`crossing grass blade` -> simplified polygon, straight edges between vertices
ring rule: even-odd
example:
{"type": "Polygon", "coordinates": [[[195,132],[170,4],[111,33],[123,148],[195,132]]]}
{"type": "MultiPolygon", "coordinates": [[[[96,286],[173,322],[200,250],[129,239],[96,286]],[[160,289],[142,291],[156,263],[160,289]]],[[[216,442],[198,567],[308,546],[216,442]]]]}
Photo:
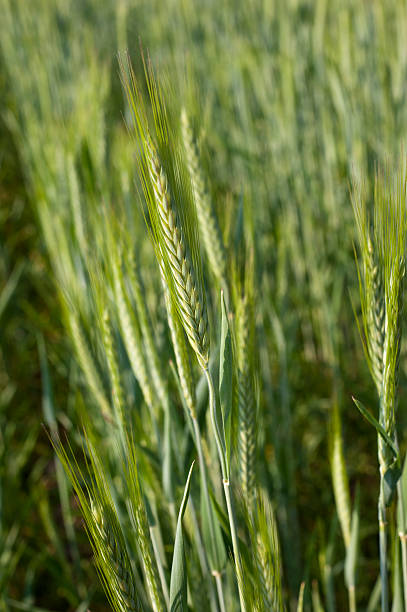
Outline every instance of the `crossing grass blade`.
{"type": "Polygon", "coordinates": [[[188,608],[187,603],[187,574],[182,523],[188,500],[191,476],[194,464],[192,464],[188,474],[184,492],[179,511],[174,547],[172,567],[171,570],[170,596],[170,610],[176,612],[186,612],[188,608]]]}

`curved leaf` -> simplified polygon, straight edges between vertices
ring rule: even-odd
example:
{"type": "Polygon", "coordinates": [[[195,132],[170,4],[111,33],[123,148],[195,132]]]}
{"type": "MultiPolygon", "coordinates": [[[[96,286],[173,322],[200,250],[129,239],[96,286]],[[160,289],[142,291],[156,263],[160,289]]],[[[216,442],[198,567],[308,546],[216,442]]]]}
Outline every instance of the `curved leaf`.
{"type": "Polygon", "coordinates": [[[185,511],[189,495],[190,485],[190,481],[194,464],[193,462],[189,471],[179,512],[175,540],[171,573],[170,590],[170,612],[187,612],[187,581],[186,564],[182,526],[182,521],[185,511]]]}

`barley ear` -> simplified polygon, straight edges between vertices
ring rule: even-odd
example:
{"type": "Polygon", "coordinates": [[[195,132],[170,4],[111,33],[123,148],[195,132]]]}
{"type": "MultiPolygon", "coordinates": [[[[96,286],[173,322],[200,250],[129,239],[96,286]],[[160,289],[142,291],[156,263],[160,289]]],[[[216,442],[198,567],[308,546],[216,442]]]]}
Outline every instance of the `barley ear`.
{"type": "Polygon", "coordinates": [[[248,249],[239,245],[239,252],[232,268],[233,290],[233,300],[236,312],[235,323],[236,356],[237,366],[237,396],[238,418],[238,465],[240,473],[240,481],[246,505],[250,508],[254,493],[256,477],[256,449],[257,427],[257,401],[255,387],[255,345],[254,292],[254,268],[253,249],[248,249]],[[244,261],[244,266],[240,265],[244,261]]]}
{"type": "Polygon", "coordinates": [[[122,82],[132,114],[135,133],[140,151],[138,158],[139,173],[148,210],[147,224],[151,233],[157,259],[164,274],[170,297],[190,343],[203,370],[207,369],[209,358],[209,335],[207,314],[195,210],[190,182],[184,162],[184,155],[177,130],[172,129],[159,84],[153,73],[150,63],[146,64],[145,71],[150,100],[153,111],[153,122],[149,122],[143,100],[130,61],[126,70],[121,63],[122,82]]]}
{"type": "Polygon", "coordinates": [[[97,530],[99,531],[100,541],[104,543],[98,547],[95,559],[100,572],[106,581],[105,574],[108,574],[109,589],[115,593],[114,606],[120,605],[120,612],[135,612],[142,609],[141,604],[137,598],[135,587],[135,581],[128,556],[126,550],[123,536],[114,511],[112,507],[106,506],[101,508],[95,503],[91,501],[91,510],[97,530]],[[103,568],[109,568],[108,571],[103,568]]]}
{"type": "Polygon", "coordinates": [[[128,442],[126,479],[129,496],[130,517],[137,534],[137,540],[139,547],[147,584],[147,588],[151,601],[154,612],[160,612],[166,610],[166,605],[161,583],[160,575],[149,528],[147,514],[140,486],[136,458],[136,453],[134,445],[131,439],[128,442]]]}
{"type": "MultiPolygon", "coordinates": [[[[401,164],[395,176],[390,173],[389,167],[379,168],[376,174],[374,187],[373,208],[369,216],[367,204],[366,186],[355,183],[352,200],[354,209],[360,251],[363,264],[363,273],[360,277],[360,290],[362,309],[362,316],[369,366],[379,395],[379,422],[390,439],[394,442],[396,438],[395,423],[396,397],[401,337],[401,323],[403,284],[405,269],[406,204],[406,169],[401,164]]],[[[383,477],[392,467],[394,462],[394,452],[380,435],[378,439],[380,469],[383,477]]],[[[387,481],[383,478],[383,485],[387,481]]]]}
{"type": "Polygon", "coordinates": [[[90,439],[91,433],[89,422],[86,418],[84,423],[88,458],[86,462],[88,474],[88,479],[84,478],[74,457],[69,455],[59,440],[53,442],[58,457],[76,493],[94,554],[96,566],[103,586],[110,603],[115,612],[138,612],[144,610],[136,589],[136,583],[124,537],[116,512],[103,465],[90,439]]]}
{"type": "Polygon", "coordinates": [[[185,332],[180,322],[168,292],[168,288],[163,278],[163,288],[165,296],[168,324],[171,336],[182,393],[187,407],[192,418],[196,418],[196,406],[195,395],[191,365],[186,342],[185,332]]]}
{"type": "Polygon", "coordinates": [[[246,503],[250,504],[253,496],[255,483],[256,428],[256,401],[254,388],[253,365],[253,342],[254,330],[252,305],[249,296],[244,296],[239,303],[236,317],[237,321],[236,326],[237,357],[238,367],[238,454],[241,484],[246,503]]]}
{"type": "Polygon", "coordinates": [[[255,562],[257,577],[257,582],[260,587],[261,610],[277,610],[282,612],[284,608],[282,593],[282,565],[280,548],[276,522],[273,509],[270,503],[264,494],[258,491],[253,519],[250,522],[250,534],[255,558],[255,562]]]}
{"type": "Polygon", "coordinates": [[[194,139],[193,132],[186,112],[184,108],[181,113],[181,124],[182,134],[186,157],[186,162],[189,173],[197,211],[197,215],[204,248],[212,271],[222,288],[226,289],[226,253],[221,232],[205,183],[200,164],[198,148],[194,139]]]}
{"type": "Polygon", "coordinates": [[[209,340],[207,315],[203,289],[198,282],[185,239],[179,216],[171,201],[167,179],[159,162],[157,154],[152,145],[150,145],[148,158],[150,177],[154,192],[156,208],[154,212],[156,219],[162,258],[164,266],[164,273],[169,289],[170,297],[175,305],[179,317],[191,345],[202,368],[207,369],[209,357],[209,340]]]}

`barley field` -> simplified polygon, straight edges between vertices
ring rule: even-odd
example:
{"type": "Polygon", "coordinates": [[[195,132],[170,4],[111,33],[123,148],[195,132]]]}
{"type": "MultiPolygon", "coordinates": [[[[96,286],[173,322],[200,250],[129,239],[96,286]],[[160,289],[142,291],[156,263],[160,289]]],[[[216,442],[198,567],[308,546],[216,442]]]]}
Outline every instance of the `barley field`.
{"type": "Polygon", "coordinates": [[[0,0],[0,611],[63,612],[201,612],[354,612],[407,611],[407,363],[404,296],[407,226],[407,3],[401,0],[301,0],[0,0]]]}

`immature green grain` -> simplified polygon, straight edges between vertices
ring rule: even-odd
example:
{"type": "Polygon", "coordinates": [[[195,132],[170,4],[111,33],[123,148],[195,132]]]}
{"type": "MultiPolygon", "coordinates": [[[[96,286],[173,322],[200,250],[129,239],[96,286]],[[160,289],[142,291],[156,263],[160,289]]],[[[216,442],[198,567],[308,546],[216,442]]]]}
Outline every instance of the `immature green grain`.
{"type": "Polygon", "coordinates": [[[171,279],[167,279],[170,289],[174,291],[176,298],[177,311],[191,345],[202,368],[207,369],[209,358],[209,339],[207,315],[203,291],[198,282],[189,254],[177,213],[172,203],[168,187],[167,179],[159,160],[157,153],[150,140],[147,147],[148,157],[148,167],[155,198],[157,217],[159,224],[159,230],[162,241],[161,247],[165,252],[165,260],[168,264],[171,279]]]}
{"type": "Polygon", "coordinates": [[[256,429],[256,404],[254,388],[252,365],[252,353],[253,349],[252,342],[253,333],[252,324],[252,310],[250,301],[247,296],[241,299],[237,314],[236,334],[237,338],[238,384],[238,452],[241,485],[246,502],[250,504],[253,495],[255,482],[256,429]]]}
{"type": "Polygon", "coordinates": [[[368,213],[366,201],[366,185],[357,182],[354,187],[352,199],[363,265],[363,278],[359,279],[361,284],[360,289],[366,348],[372,376],[380,397],[382,388],[383,366],[383,354],[385,338],[385,300],[383,280],[383,269],[379,261],[377,237],[373,227],[373,220],[368,213]]]}
{"type": "Polygon", "coordinates": [[[260,591],[258,599],[263,604],[258,607],[264,612],[269,611],[282,612],[284,608],[282,596],[282,577],[281,556],[276,523],[273,510],[268,500],[264,495],[259,493],[256,505],[255,512],[254,523],[252,527],[251,535],[258,579],[260,587],[260,591]]]}
{"type": "Polygon", "coordinates": [[[134,72],[129,62],[126,70],[121,62],[121,73],[127,99],[132,112],[133,123],[141,150],[138,159],[139,173],[148,209],[154,248],[158,262],[164,273],[171,299],[191,345],[203,370],[207,369],[209,358],[209,339],[208,324],[199,250],[195,208],[177,134],[172,128],[162,96],[160,86],[155,78],[150,62],[145,68],[150,101],[152,106],[154,121],[151,130],[145,106],[134,72]]]}
{"type": "Polygon", "coordinates": [[[91,509],[95,524],[100,537],[96,555],[96,562],[100,569],[105,568],[109,568],[108,576],[110,597],[114,606],[119,608],[121,612],[137,612],[143,609],[137,595],[135,587],[135,581],[127,553],[125,553],[125,544],[118,536],[117,525],[115,530],[112,529],[112,521],[115,517],[111,509],[107,508],[102,509],[98,508],[96,504],[91,503],[91,509]]]}
{"type": "Polygon", "coordinates": [[[132,522],[137,534],[137,541],[142,560],[147,586],[154,612],[160,612],[166,610],[165,598],[162,590],[160,574],[155,556],[154,548],[151,537],[146,510],[142,495],[138,477],[135,449],[133,445],[129,444],[127,456],[128,462],[128,470],[126,474],[126,481],[128,486],[130,515],[132,522]]]}
{"type": "Polygon", "coordinates": [[[186,111],[183,109],[181,115],[181,122],[183,141],[186,154],[186,161],[190,176],[196,206],[199,225],[202,237],[203,244],[213,273],[223,288],[226,288],[226,254],[220,229],[208,192],[206,188],[200,165],[198,148],[194,140],[192,129],[190,125],[186,111]]]}
{"type": "Polygon", "coordinates": [[[76,493],[81,511],[93,550],[96,564],[100,578],[110,603],[115,612],[131,612],[143,610],[136,588],[136,582],[122,529],[114,506],[109,476],[103,463],[94,446],[93,432],[88,416],[83,412],[87,454],[86,459],[87,477],[82,473],[75,458],[68,454],[60,441],[54,442],[54,447],[66,473],[76,493]]]}
{"type": "Polygon", "coordinates": [[[368,236],[367,255],[365,265],[365,277],[367,281],[367,288],[368,294],[366,298],[368,332],[369,344],[369,354],[371,362],[372,375],[379,395],[381,394],[383,371],[383,354],[385,339],[385,307],[384,290],[381,270],[377,260],[377,253],[375,253],[371,239],[368,236]]]}

